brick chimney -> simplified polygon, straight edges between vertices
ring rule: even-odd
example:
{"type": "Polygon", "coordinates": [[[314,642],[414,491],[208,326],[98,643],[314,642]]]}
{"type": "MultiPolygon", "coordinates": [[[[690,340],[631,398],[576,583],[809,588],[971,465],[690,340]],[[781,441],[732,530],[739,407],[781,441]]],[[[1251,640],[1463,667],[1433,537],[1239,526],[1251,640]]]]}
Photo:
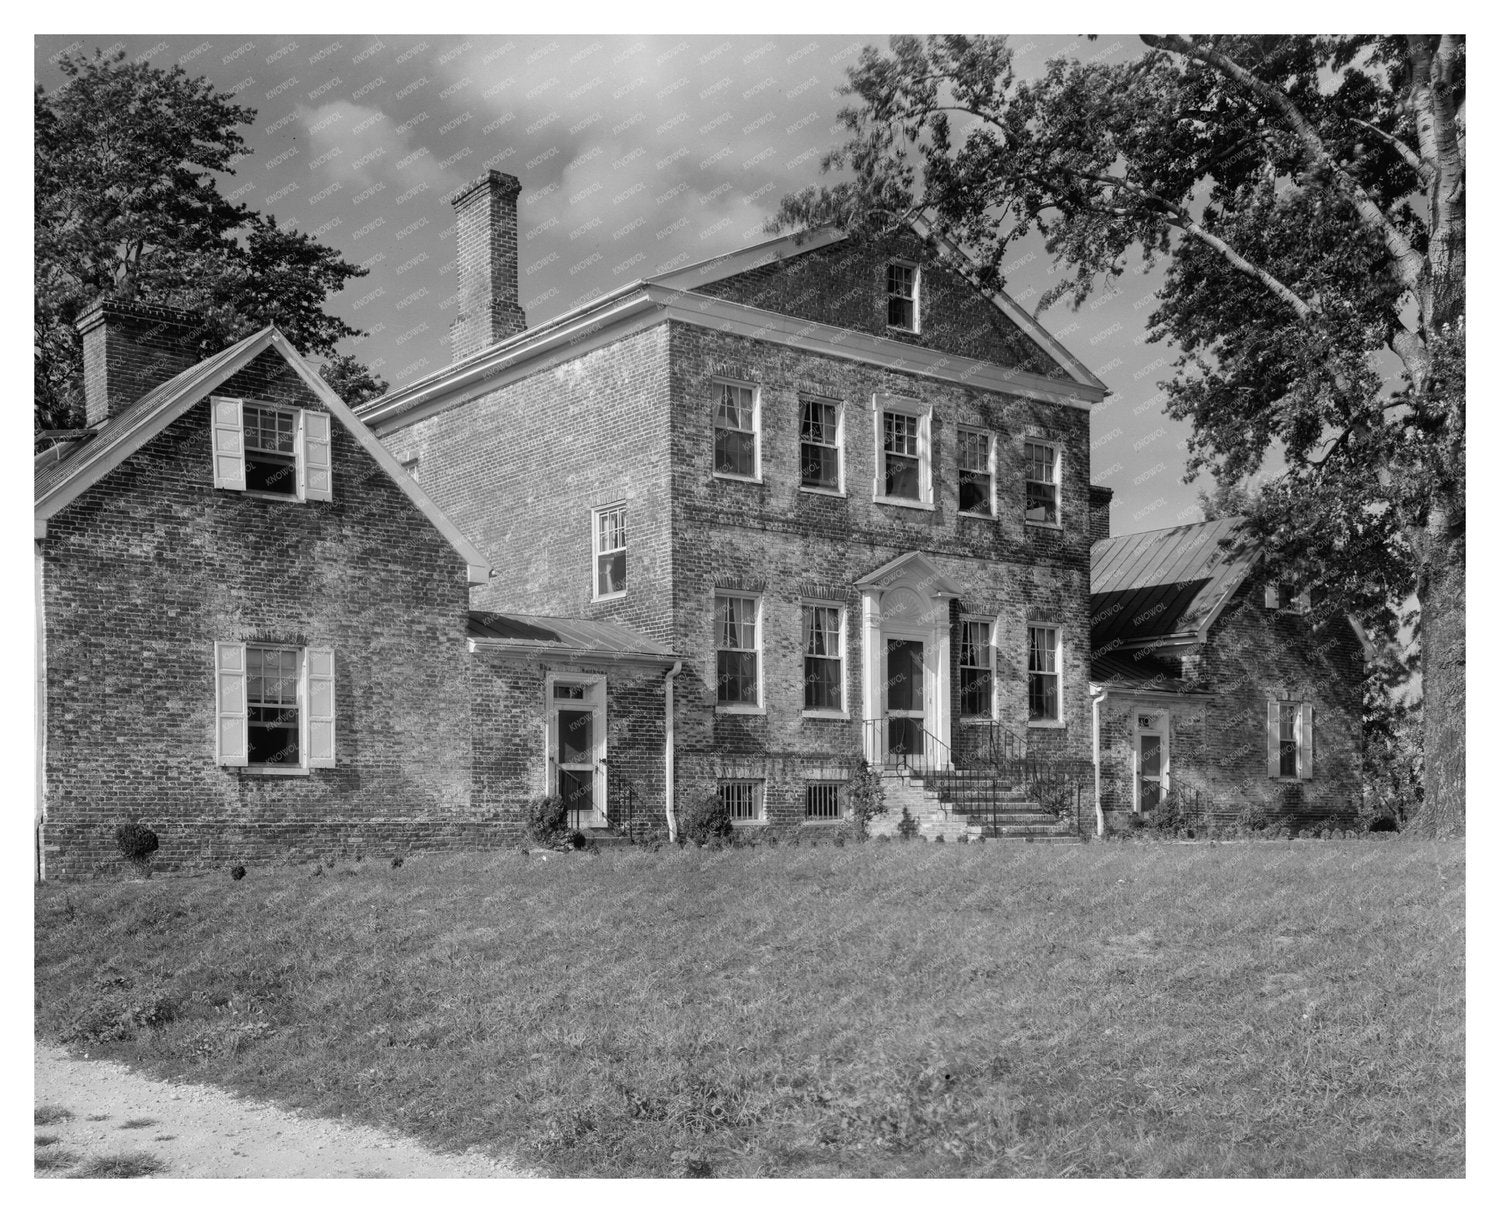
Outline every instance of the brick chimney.
{"type": "Polygon", "coordinates": [[[110,418],[154,388],[201,360],[199,349],[200,324],[195,314],[164,306],[101,300],[88,307],[74,323],[82,338],[86,424],[92,428],[110,418]]]}
{"type": "Polygon", "coordinates": [[[454,362],[526,329],[525,315],[518,302],[518,268],[517,198],[522,186],[515,177],[489,168],[484,175],[459,191],[450,199],[456,214],[458,297],[459,312],[449,328],[454,362]]]}
{"type": "Polygon", "coordinates": [[[1091,545],[1110,537],[1110,510],[1113,493],[1112,488],[1090,484],[1089,489],[1089,536],[1091,545]]]}

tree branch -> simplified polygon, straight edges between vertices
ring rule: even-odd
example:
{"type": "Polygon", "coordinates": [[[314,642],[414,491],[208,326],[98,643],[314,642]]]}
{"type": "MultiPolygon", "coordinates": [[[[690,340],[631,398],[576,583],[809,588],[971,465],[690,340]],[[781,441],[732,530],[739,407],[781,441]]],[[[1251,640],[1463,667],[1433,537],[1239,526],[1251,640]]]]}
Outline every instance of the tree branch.
{"type": "Polygon", "coordinates": [[[1413,169],[1424,189],[1430,184],[1431,171],[1420,156],[1403,141],[1394,135],[1363,119],[1351,118],[1355,124],[1367,129],[1385,141],[1397,151],[1405,162],[1413,169]]]}

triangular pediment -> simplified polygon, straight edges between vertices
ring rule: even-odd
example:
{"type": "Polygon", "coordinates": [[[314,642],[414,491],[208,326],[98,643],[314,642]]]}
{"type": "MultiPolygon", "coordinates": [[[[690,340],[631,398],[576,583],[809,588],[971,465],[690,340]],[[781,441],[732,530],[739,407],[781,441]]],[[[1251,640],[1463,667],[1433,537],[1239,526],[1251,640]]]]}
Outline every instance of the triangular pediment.
{"type": "Polygon", "coordinates": [[[881,566],[854,583],[859,589],[884,589],[900,583],[914,583],[930,596],[957,597],[960,593],[960,587],[942,572],[921,552],[910,551],[881,566]]]}

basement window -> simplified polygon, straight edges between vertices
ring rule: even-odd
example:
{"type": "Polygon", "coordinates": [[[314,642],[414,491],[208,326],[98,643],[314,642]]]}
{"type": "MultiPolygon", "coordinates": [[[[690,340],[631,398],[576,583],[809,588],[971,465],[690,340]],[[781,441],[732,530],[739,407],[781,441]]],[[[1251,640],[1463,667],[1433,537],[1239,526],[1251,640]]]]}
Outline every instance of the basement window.
{"type": "Polygon", "coordinates": [[[717,789],[720,802],[728,812],[731,820],[736,823],[760,821],[763,815],[763,782],[754,780],[720,781],[717,789]]]}
{"type": "Polygon", "coordinates": [[[805,821],[835,821],[842,818],[841,791],[842,784],[829,781],[815,781],[807,785],[805,792],[805,821]]]}

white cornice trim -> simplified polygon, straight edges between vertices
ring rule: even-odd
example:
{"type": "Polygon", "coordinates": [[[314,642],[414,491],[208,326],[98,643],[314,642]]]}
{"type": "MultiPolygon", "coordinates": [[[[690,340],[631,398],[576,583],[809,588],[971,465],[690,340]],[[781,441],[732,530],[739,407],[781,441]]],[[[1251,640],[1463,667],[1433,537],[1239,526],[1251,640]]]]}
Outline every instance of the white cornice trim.
{"type": "Polygon", "coordinates": [[[528,659],[541,658],[583,663],[638,665],[667,668],[681,660],[677,655],[593,650],[555,644],[518,642],[492,637],[469,637],[468,644],[471,652],[481,651],[528,659]]]}
{"type": "Polygon", "coordinates": [[[648,279],[648,283],[683,290],[694,290],[703,285],[730,277],[786,258],[810,252],[845,239],[845,233],[835,227],[830,226],[775,238],[677,269],[648,279]]]}

